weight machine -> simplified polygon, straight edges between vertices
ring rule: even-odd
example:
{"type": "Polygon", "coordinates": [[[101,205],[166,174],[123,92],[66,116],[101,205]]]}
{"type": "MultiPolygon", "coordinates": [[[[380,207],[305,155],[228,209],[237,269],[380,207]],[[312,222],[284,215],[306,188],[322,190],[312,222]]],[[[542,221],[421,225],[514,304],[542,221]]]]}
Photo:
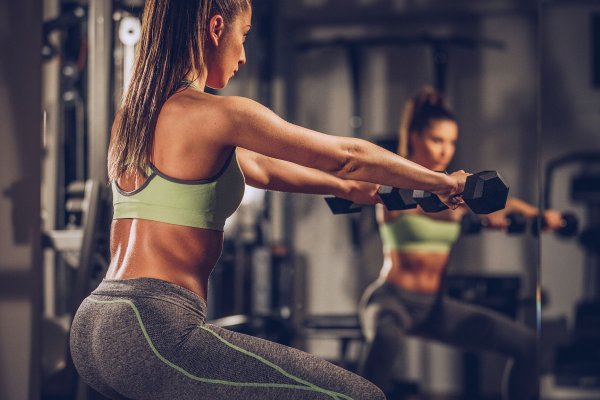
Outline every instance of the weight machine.
{"type": "MultiPolygon", "coordinates": [[[[544,181],[544,203],[546,208],[551,208],[553,199],[554,179],[556,171],[567,166],[579,165],[581,168],[579,172],[571,176],[569,194],[571,201],[585,205],[585,217],[581,219],[587,222],[578,236],[578,243],[585,253],[583,278],[584,286],[582,297],[575,307],[575,323],[568,335],[566,343],[559,344],[553,353],[553,365],[549,380],[544,380],[542,384],[543,397],[549,399],[559,399],[600,398],[600,152],[579,152],[566,155],[550,161],[545,168],[544,181]]],[[[555,269],[560,266],[550,266],[555,269]]]]}

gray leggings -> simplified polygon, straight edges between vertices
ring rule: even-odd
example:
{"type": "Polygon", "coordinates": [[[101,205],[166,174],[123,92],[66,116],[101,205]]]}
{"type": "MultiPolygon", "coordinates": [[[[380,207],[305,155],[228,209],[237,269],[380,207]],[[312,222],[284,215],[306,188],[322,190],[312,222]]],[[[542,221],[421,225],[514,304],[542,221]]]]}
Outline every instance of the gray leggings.
{"type": "Polygon", "coordinates": [[[112,399],[163,399],[167,400],[184,399],[385,399],[383,393],[373,384],[358,376],[316,357],[295,349],[257,338],[230,331],[205,323],[206,307],[205,301],[189,290],[161,280],[145,278],[122,280],[105,280],[81,305],[74,318],[70,340],[73,361],[82,379],[99,392],[112,399]]]}
{"type": "Polygon", "coordinates": [[[472,350],[484,350],[502,354],[511,358],[506,370],[504,379],[503,398],[517,400],[533,398],[537,390],[537,338],[533,330],[494,311],[448,298],[406,291],[388,282],[380,280],[370,285],[362,299],[360,309],[361,322],[367,342],[365,354],[360,369],[360,374],[386,391],[393,387],[393,364],[400,350],[400,336],[405,335],[413,335],[472,350]]]}

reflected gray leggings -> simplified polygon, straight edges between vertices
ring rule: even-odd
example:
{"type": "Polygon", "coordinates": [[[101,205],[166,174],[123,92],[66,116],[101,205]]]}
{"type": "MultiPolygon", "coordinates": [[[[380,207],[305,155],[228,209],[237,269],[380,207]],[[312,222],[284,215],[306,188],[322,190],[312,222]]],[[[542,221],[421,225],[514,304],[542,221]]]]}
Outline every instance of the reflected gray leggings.
{"type": "Polygon", "coordinates": [[[156,279],[141,278],[125,280],[105,280],[81,305],[74,318],[70,339],[72,357],[78,371],[84,381],[107,397],[114,399],[162,399],[166,400],[199,399],[385,399],[383,393],[367,380],[307,353],[268,341],[234,332],[205,323],[206,305],[203,299],[187,289],[156,279]]]}
{"type": "Polygon", "coordinates": [[[400,337],[404,335],[413,335],[472,350],[484,350],[502,354],[511,358],[505,371],[503,394],[504,398],[514,400],[531,400],[537,391],[537,340],[535,332],[527,327],[492,310],[443,297],[406,291],[388,282],[378,280],[369,286],[363,297],[360,308],[360,317],[367,343],[360,370],[361,375],[386,391],[393,387],[393,364],[401,349],[400,337]]]}

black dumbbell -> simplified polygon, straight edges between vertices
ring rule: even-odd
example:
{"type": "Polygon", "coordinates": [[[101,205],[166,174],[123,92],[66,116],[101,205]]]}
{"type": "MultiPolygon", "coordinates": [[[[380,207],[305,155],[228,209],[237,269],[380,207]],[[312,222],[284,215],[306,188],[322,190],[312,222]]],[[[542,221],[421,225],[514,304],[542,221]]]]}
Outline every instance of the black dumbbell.
{"type": "Polygon", "coordinates": [[[439,212],[449,208],[440,200],[438,196],[430,192],[422,190],[413,190],[413,199],[424,211],[432,213],[439,212]]]}
{"type": "MultiPolygon", "coordinates": [[[[467,177],[464,191],[462,195],[464,201],[475,214],[488,214],[504,208],[507,200],[509,187],[497,171],[482,171],[467,177]]],[[[436,195],[426,191],[416,190],[413,193],[413,197],[416,203],[426,212],[438,212],[448,208],[436,195]]]]}
{"type": "Polygon", "coordinates": [[[507,221],[507,233],[512,234],[517,234],[525,232],[527,224],[527,220],[523,213],[511,213],[506,215],[507,221]]]}
{"type": "MultiPolygon", "coordinates": [[[[561,227],[554,232],[559,236],[564,237],[569,237],[576,236],[578,233],[579,224],[576,215],[569,213],[561,213],[561,227]]],[[[547,226],[546,219],[542,216],[537,216],[532,221],[531,231],[534,236],[539,236],[539,228],[545,229],[547,226]]]]}
{"type": "MultiPolygon", "coordinates": [[[[412,197],[412,190],[396,188],[388,186],[381,186],[378,192],[379,196],[387,209],[391,211],[411,209],[416,208],[417,204],[412,197]]],[[[347,214],[360,212],[362,208],[361,206],[349,200],[337,197],[326,197],[325,200],[333,214],[347,214]]]]}
{"type": "Polygon", "coordinates": [[[357,213],[361,211],[362,207],[349,200],[338,197],[325,197],[326,202],[333,214],[344,214],[357,213]]]}
{"type": "Polygon", "coordinates": [[[390,211],[413,209],[417,207],[417,204],[412,195],[414,190],[408,189],[404,189],[387,186],[381,186],[378,192],[378,194],[385,206],[390,211]]]}
{"type": "MultiPolygon", "coordinates": [[[[476,234],[480,233],[482,229],[489,227],[489,222],[487,218],[483,218],[475,214],[469,214],[464,215],[461,220],[461,233],[466,234],[476,234]]],[[[520,213],[512,213],[506,215],[507,229],[507,233],[512,234],[517,234],[525,232],[527,224],[527,221],[524,215],[520,213]]]]}
{"type": "Polygon", "coordinates": [[[496,171],[482,171],[475,174],[468,176],[466,182],[463,194],[463,198],[465,202],[472,211],[477,214],[488,214],[503,209],[506,204],[509,188],[500,174],[496,171]]]}

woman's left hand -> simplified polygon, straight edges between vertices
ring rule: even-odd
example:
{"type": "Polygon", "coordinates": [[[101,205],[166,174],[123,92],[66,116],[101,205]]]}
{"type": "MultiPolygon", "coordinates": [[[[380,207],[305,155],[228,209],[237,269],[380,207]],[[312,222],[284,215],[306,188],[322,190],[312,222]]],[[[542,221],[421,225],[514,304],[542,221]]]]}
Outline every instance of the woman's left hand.
{"type": "Polygon", "coordinates": [[[544,224],[544,230],[553,231],[560,229],[563,225],[563,220],[562,215],[559,211],[548,209],[543,212],[544,224]]]}
{"type": "Polygon", "coordinates": [[[485,216],[486,221],[489,228],[501,230],[506,230],[508,226],[508,222],[506,217],[506,213],[502,211],[492,213],[485,216]]]}

